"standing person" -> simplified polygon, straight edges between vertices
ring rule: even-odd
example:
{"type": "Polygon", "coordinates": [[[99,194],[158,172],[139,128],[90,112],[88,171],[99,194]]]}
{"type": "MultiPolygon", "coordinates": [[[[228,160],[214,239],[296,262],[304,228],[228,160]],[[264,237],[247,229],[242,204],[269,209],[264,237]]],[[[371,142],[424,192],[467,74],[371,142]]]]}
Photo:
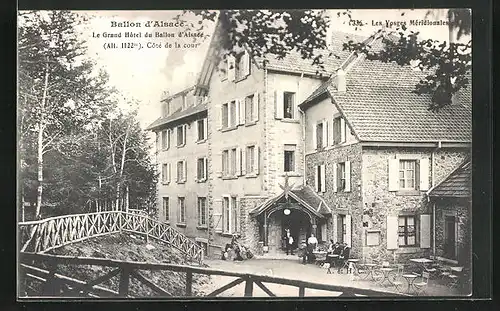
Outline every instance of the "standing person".
{"type": "Polygon", "coordinates": [[[293,255],[293,245],[292,245],[294,241],[293,237],[290,234],[287,239],[286,250],[286,254],[288,255],[290,251],[291,255],[293,255]]]}
{"type": "Polygon", "coordinates": [[[308,261],[309,263],[313,261],[314,259],[313,251],[316,249],[318,242],[318,241],[314,235],[315,234],[311,234],[307,241],[307,245],[308,261]]]}

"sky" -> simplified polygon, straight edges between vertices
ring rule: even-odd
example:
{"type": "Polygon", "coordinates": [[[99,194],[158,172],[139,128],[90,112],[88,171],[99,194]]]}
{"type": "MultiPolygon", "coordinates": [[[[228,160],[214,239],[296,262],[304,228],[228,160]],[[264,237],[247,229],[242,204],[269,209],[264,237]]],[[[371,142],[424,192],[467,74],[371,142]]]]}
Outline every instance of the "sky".
{"type": "MultiPolygon", "coordinates": [[[[110,83],[127,96],[133,97],[140,102],[139,117],[142,127],[145,128],[160,116],[160,100],[164,92],[168,90],[172,94],[192,85],[200,69],[207,51],[214,24],[206,21],[202,26],[206,27],[201,31],[203,38],[178,38],[178,32],[183,31],[183,27],[146,27],[147,21],[170,22],[182,12],[178,11],[78,11],[77,13],[86,15],[89,19],[88,23],[82,29],[82,35],[88,46],[88,56],[95,59],[98,66],[105,69],[110,77],[110,83]],[[119,46],[123,43],[140,43],[143,48],[117,48],[113,49],[105,48],[106,43],[114,43],[119,46]],[[163,32],[174,33],[175,38],[144,38],[144,32],[152,33],[163,32]],[[121,23],[141,23],[141,27],[112,27],[112,22],[121,23]],[[142,33],[140,38],[124,38],[124,32],[142,33]],[[103,37],[109,34],[114,34],[122,32],[122,38],[103,37]],[[181,48],[165,47],[166,42],[173,45],[176,42],[181,45],[181,48]],[[195,47],[182,47],[189,43],[200,44],[195,47]]],[[[329,10],[334,29],[349,33],[355,33],[367,36],[381,28],[381,24],[404,22],[409,23],[410,20],[424,20],[429,9],[416,10],[395,10],[351,10],[352,18],[366,24],[360,28],[349,24],[347,17],[342,15],[345,10],[329,10]],[[336,16],[339,11],[342,17],[336,16]]],[[[410,30],[419,31],[422,39],[434,39],[448,42],[448,25],[414,27],[409,26],[410,30]]],[[[434,10],[427,20],[446,20],[446,9],[434,10]]],[[[183,18],[188,21],[193,21],[193,15],[188,15],[183,18]]]]}

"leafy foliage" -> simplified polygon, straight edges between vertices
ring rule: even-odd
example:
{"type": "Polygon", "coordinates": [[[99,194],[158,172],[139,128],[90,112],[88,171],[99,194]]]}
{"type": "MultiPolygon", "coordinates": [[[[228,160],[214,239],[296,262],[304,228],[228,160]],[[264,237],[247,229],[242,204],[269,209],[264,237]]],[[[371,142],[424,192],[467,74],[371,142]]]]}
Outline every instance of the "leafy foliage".
{"type": "MultiPolygon", "coordinates": [[[[264,56],[272,53],[281,59],[295,49],[305,59],[309,59],[322,70],[324,61],[318,51],[326,48],[327,44],[325,40],[326,32],[331,20],[324,10],[221,10],[217,18],[217,12],[204,10],[190,11],[201,18],[198,30],[202,27],[202,20],[214,21],[218,20],[222,34],[219,39],[223,49],[231,54],[235,54],[245,46],[254,56],[264,56]]],[[[384,49],[380,51],[372,51],[368,44],[369,40],[362,42],[347,41],[343,45],[343,49],[360,54],[365,54],[369,60],[376,60],[384,62],[394,62],[401,66],[413,65],[416,61],[420,69],[431,72],[427,77],[416,85],[415,92],[419,94],[429,94],[433,97],[428,109],[436,111],[451,104],[453,95],[469,85],[468,73],[471,69],[471,42],[466,44],[439,42],[435,40],[419,40],[417,32],[410,31],[404,26],[393,31],[382,29],[372,36],[383,36],[384,49]]],[[[457,38],[471,34],[471,11],[466,9],[449,9],[447,15],[450,32],[457,31],[457,38]]],[[[351,11],[338,12],[338,17],[346,16],[354,25],[357,21],[353,20],[351,11]]],[[[430,9],[427,18],[434,12],[430,9]]],[[[192,23],[190,27],[197,28],[192,23]]]]}

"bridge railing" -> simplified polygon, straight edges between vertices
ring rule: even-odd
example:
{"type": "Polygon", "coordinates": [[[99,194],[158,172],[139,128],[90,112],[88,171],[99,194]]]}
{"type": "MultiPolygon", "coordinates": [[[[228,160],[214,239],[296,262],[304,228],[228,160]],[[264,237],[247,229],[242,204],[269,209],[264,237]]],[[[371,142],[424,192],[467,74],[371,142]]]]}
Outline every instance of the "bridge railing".
{"type": "Polygon", "coordinates": [[[171,271],[183,273],[185,277],[185,286],[184,297],[193,297],[193,274],[231,277],[236,278],[227,284],[217,288],[204,296],[211,297],[217,296],[241,283],[245,283],[243,295],[248,298],[254,296],[254,284],[269,296],[276,297],[275,293],[269,289],[268,284],[276,284],[296,287],[298,297],[304,297],[307,289],[337,292],[331,296],[344,297],[384,297],[391,298],[407,296],[403,294],[350,287],[309,282],[255,274],[234,272],[183,265],[156,263],[131,262],[98,258],[83,258],[42,254],[22,253],[20,258],[21,268],[20,278],[27,278],[41,282],[41,289],[38,293],[34,293],[29,297],[133,297],[130,291],[130,279],[134,278],[156,293],[156,297],[170,297],[175,296],[148,278],[139,270],[156,271],[171,271]],[[112,268],[111,270],[93,280],[84,281],[56,273],[58,265],[70,265],[75,266],[88,265],[112,268]],[[113,278],[119,277],[118,287],[114,289],[99,285],[113,278]],[[46,268],[36,267],[42,263],[46,268]]]}
{"type": "Polygon", "coordinates": [[[121,211],[107,211],[101,212],[82,214],[78,214],[59,216],[35,221],[23,222],[19,223],[19,240],[22,252],[43,253],[68,244],[78,242],[90,238],[126,231],[146,236],[147,239],[152,238],[161,241],[178,249],[190,260],[196,261],[201,264],[203,261],[203,249],[194,241],[170,226],[154,219],[150,218],[146,215],[137,213],[128,213],[121,211]]]}

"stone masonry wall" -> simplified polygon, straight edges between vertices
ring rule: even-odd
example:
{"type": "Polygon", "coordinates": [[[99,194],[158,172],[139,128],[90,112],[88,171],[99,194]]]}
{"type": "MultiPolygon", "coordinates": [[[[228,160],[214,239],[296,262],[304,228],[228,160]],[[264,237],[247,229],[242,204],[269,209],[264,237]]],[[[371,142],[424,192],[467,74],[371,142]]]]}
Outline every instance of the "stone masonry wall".
{"type": "MultiPolygon", "coordinates": [[[[363,195],[363,207],[368,219],[368,225],[363,235],[363,245],[366,245],[366,230],[380,230],[380,243],[376,246],[363,246],[363,256],[365,260],[379,261],[383,260],[405,262],[410,258],[429,256],[432,248],[423,249],[418,246],[414,247],[401,247],[396,250],[387,250],[387,239],[386,224],[388,215],[419,215],[432,213],[431,205],[427,202],[426,191],[417,191],[410,193],[388,192],[388,159],[395,156],[419,160],[425,157],[431,159],[432,149],[424,148],[364,148],[363,153],[363,179],[362,183],[363,195]]],[[[434,169],[435,183],[441,181],[465,160],[468,150],[455,149],[435,151],[434,162],[434,169]]],[[[432,187],[432,161],[429,161],[429,188],[432,187]]],[[[417,242],[419,239],[419,224],[417,220],[417,242]]]]}
{"type": "Polygon", "coordinates": [[[240,240],[242,244],[250,248],[252,252],[256,253],[258,249],[258,243],[261,239],[259,232],[259,223],[257,219],[249,215],[250,211],[264,203],[268,199],[265,197],[243,197],[240,201],[240,220],[241,236],[240,240]]]}
{"type": "Polygon", "coordinates": [[[456,258],[453,260],[458,260],[459,264],[465,266],[469,266],[471,259],[471,232],[470,203],[466,200],[439,199],[435,199],[436,207],[436,225],[435,223],[436,256],[447,258],[444,253],[445,235],[445,216],[455,216],[457,234],[456,249],[456,258]]]}
{"type": "MultiPolygon", "coordinates": [[[[351,215],[351,234],[351,252],[352,256],[359,256],[362,245],[362,201],[360,183],[361,185],[361,147],[358,143],[353,145],[343,146],[307,155],[306,158],[306,183],[310,186],[314,188],[315,169],[317,165],[325,164],[326,184],[326,193],[319,193],[331,209],[333,214],[351,215]],[[339,163],[349,160],[351,164],[351,192],[333,192],[333,166],[339,163]]],[[[337,224],[333,224],[333,219],[329,219],[327,228],[328,232],[328,240],[334,238],[334,230],[337,230],[337,224]]]]}

